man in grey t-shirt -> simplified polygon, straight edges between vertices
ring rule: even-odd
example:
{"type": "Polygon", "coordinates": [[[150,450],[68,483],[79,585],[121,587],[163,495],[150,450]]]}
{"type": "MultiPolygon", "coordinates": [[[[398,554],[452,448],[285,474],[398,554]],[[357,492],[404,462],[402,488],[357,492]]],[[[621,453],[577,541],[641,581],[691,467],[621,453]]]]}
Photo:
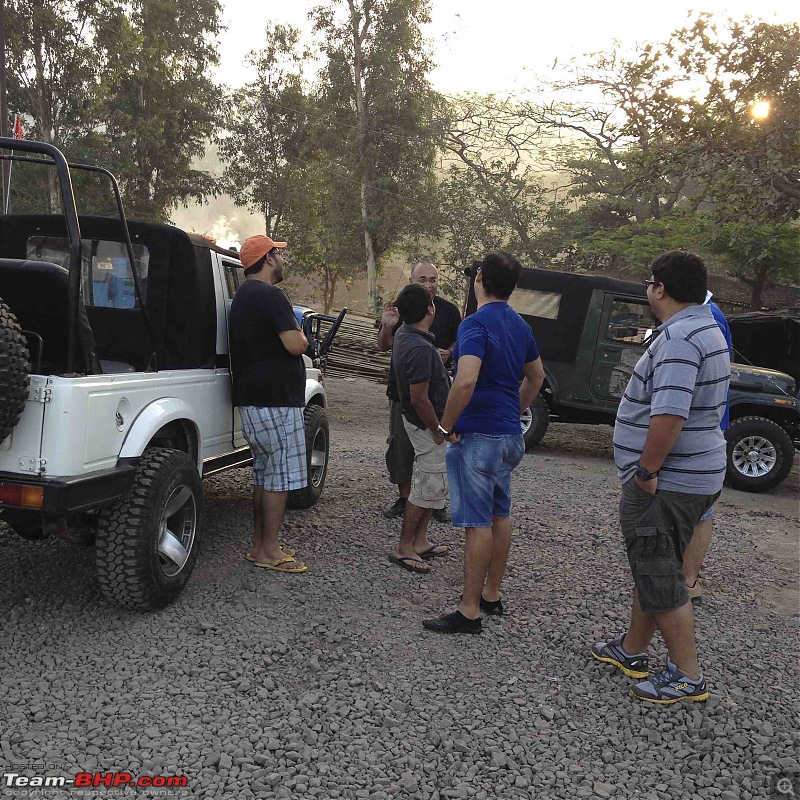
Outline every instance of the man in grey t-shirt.
{"type": "Polygon", "coordinates": [[[394,338],[392,363],[402,410],[402,423],[414,450],[412,479],[397,550],[389,556],[390,561],[413,572],[426,573],[431,569],[425,560],[446,554],[448,547],[429,541],[428,536],[428,523],[434,510],[444,508],[447,496],[445,453],[446,444],[441,431],[440,420],[447,402],[450,382],[430,329],[436,314],[436,308],[428,291],[418,284],[409,284],[399,293],[396,304],[402,323],[394,338]]]}
{"type": "Polygon", "coordinates": [[[591,654],[600,661],[613,664],[630,677],[646,678],[631,689],[635,698],[665,705],[683,700],[705,700],[709,694],[698,664],[693,615],[682,567],[684,554],[697,523],[721,492],[726,466],[725,440],[719,426],[726,404],[730,373],[730,358],[727,344],[709,308],[704,305],[708,277],[701,257],[685,252],[669,252],[656,259],[651,266],[652,278],[647,281],[647,298],[656,317],[662,321],[657,335],[637,364],[618,409],[614,438],[615,461],[623,484],[620,505],[620,521],[634,582],[631,622],[627,632],[613,641],[595,643],[591,654]],[[670,653],[665,671],[649,678],[647,648],[656,630],[660,630],[670,653]]]}

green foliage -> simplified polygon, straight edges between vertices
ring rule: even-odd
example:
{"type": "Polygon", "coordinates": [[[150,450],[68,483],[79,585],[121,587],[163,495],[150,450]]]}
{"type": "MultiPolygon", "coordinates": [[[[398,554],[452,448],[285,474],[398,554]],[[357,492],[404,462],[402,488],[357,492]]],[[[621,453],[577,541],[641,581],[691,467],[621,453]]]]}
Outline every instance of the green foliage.
{"type": "Polygon", "coordinates": [[[219,29],[219,0],[134,0],[107,17],[100,31],[99,42],[107,54],[109,68],[104,74],[101,89],[100,114],[111,155],[125,191],[126,204],[132,216],[142,219],[165,220],[175,205],[190,199],[201,200],[216,190],[215,181],[206,173],[192,168],[192,162],[203,154],[207,142],[216,133],[221,105],[221,91],[209,78],[210,69],[218,62],[216,39],[219,29]]]}
{"type": "MultiPolygon", "coordinates": [[[[27,137],[55,144],[72,161],[103,165],[118,175],[129,215],[142,219],[165,220],[176,203],[192,198],[201,199],[215,189],[210,175],[192,168],[192,161],[203,153],[207,141],[213,136],[219,119],[220,92],[207,75],[217,62],[215,38],[219,30],[217,0],[135,0],[126,3],[119,0],[6,0],[9,59],[9,101],[12,110],[23,112],[27,137]]],[[[36,198],[37,192],[48,197],[47,208],[58,211],[57,190],[53,175],[42,177],[43,169],[23,185],[15,182],[14,209],[42,209],[36,198]]],[[[74,180],[81,212],[112,210],[110,188],[96,178],[76,173],[74,180]]]]}
{"type": "MultiPolygon", "coordinates": [[[[368,274],[374,276],[372,261],[380,263],[403,238],[429,233],[434,199],[433,171],[441,128],[442,102],[430,87],[427,76],[432,66],[421,37],[420,26],[429,21],[429,0],[330,0],[329,5],[317,7],[311,14],[325,62],[320,74],[320,99],[325,119],[324,147],[340,171],[352,177],[358,195],[368,274]]],[[[370,285],[370,303],[377,303],[370,285]]]]}

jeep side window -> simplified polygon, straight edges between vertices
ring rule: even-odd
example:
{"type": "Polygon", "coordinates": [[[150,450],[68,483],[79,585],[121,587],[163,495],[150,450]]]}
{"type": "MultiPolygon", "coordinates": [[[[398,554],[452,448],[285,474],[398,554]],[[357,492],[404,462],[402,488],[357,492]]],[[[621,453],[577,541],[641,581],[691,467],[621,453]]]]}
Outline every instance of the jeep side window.
{"type": "MultiPolygon", "coordinates": [[[[82,243],[82,297],[87,306],[134,309],[139,307],[125,243],[106,240],[90,240],[84,239],[82,243]]],[[[65,267],[69,266],[69,240],[62,237],[36,235],[28,239],[26,256],[28,260],[46,261],[65,267]]],[[[140,244],[133,244],[133,252],[142,295],[145,300],[150,255],[148,248],[140,244]]]]}
{"type": "Polygon", "coordinates": [[[557,319],[559,314],[561,294],[517,287],[509,299],[509,304],[518,314],[547,319],[557,319]]]}
{"type": "Polygon", "coordinates": [[[227,300],[232,300],[237,290],[244,278],[244,271],[240,264],[231,261],[223,260],[222,263],[224,268],[225,284],[227,295],[227,300]]]}
{"type": "Polygon", "coordinates": [[[619,300],[614,300],[605,337],[606,341],[627,343],[637,345],[643,345],[649,333],[655,326],[654,317],[649,305],[619,300]]]}

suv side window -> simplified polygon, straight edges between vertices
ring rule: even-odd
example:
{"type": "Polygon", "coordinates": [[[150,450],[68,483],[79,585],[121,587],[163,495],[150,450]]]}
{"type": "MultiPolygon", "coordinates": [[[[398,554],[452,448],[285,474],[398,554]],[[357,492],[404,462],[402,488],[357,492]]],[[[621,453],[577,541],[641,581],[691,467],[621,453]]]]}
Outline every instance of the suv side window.
{"type": "Polygon", "coordinates": [[[605,335],[605,340],[611,342],[619,342],[637,345],[643,345],[648,335],[655,326],[655,318],[649,305],[634,302],[619,300],[614,300],[608,326],[605,335]]]}

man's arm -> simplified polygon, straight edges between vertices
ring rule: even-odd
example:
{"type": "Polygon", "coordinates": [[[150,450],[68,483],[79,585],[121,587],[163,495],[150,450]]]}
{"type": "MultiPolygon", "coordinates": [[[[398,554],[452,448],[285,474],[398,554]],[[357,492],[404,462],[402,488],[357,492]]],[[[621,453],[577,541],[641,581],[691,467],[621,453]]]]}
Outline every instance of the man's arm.
{"type": "Polygon", "coordinates": [[[449,431],[453,429],[455,423],[471,399],[477,382],[482,363],[482,359],[472,355],[464,355],[459,358],[456,378],[451,388],[441,423],[444,428],[449,431]]]}
{"type": "Polygon", "coordinates": [[[409,384],[411,402],[413,407],[420,419],[433,434],[437,444],[441,444],[445,440],[438,433],[439,420],[436,415],[434,407],[430,401],[428,393],[429,387],[429,382],[409,384]]]}
{"type": "MultiPolygon", "coordinates": [[[[678,439],[685,421],[683,417],[674,415],[664,414],[651,417],[649,428],[644,449],[639,461],[639,465],[649,472],[658,472],[678,439]]],[[[642,489],[654,495],[657,488],[657,477],[649,481],[644,481],[636,477],[635,481],[642,489]]]]}
{"type": "Polygon", "coordinates": [[[278,334],[285,349],[293,356],[299,356],[306,352],[308,345],[308,341],[302,331],[296,329],[284,331],[278,334]]]}
{"type": "Polygon", "coordinates": [[[545,378],[545,374],[541,358],[535,360],[524,364],[524,377],[520,389],[520,413],[522,414],[531,404],[538,395],[545,378]]]}
{"type": "Polygon", "coordinates": [[[395,329],[400,320],[396,306],[392,303],[385,304],[377,339],[377,344],[380,351],[385,352],[392,349],[394,337],[395,329]]]}

